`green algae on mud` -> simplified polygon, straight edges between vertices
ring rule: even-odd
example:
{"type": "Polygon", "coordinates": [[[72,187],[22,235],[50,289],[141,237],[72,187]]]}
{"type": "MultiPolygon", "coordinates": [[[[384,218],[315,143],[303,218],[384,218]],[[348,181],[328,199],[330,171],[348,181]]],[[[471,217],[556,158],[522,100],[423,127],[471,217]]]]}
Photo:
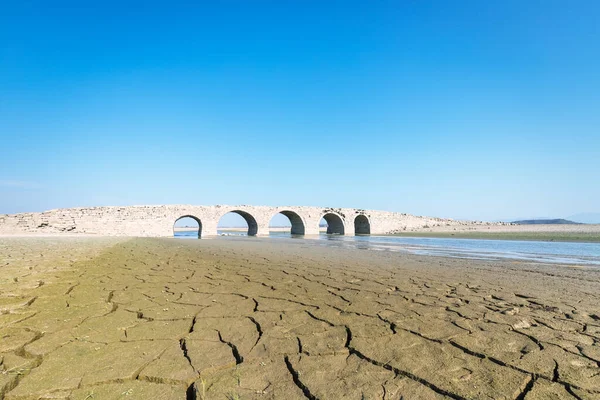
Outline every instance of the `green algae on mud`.
{"type": "Polygon", "coordinates": [[[461,260],[314,246],[302,241],[133,239],[113,241],[58,239],[51,242],[32,239],[0,239],[0,308],[0,369],[0,398],[19,400],[39,398],[90,399],[94,398],[239,399],[363,399],[367,393],[375,398],[450,398],[541,399],[550,394],[563,398],[598,398],[600,394],[600,325],[596,308],[600,301],[600,278],[594,271],[524,263],[461,260]]]}

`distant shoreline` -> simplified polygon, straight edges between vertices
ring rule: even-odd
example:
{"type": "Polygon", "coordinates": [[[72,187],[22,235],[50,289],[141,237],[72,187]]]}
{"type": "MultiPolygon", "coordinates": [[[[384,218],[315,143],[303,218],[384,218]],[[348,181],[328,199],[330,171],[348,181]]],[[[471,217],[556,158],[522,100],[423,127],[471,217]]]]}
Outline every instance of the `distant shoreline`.
{"type": "Polygon", "coordinates": [[[533,233],[527,232],[523,233],[515,232],[493,232],[489,233],[483,232],[460,232],[456,233],[446,232],[409,232],[405,233],[400,233],[385,235],[384,236],[431,238],[445,238],[468,239],[499,240],[531,241],[564,242],[593,243],[600,243],[600,234],[587,234],[548,232],[533,233]]]}
{"type": "Polygon", "coordinates": [[[390,236],[413,237],[450,238],[473,239],[504,240],[543,241],[579,242],[592,243],[596,243],[600,242],[600,225],[584,224],[559,224],[553,225],[533,224],[531,225],[516,225],[500,227],[487,227],[475,228],[471,227],[455,228],[439,227],[390,233],[390,236]]]}

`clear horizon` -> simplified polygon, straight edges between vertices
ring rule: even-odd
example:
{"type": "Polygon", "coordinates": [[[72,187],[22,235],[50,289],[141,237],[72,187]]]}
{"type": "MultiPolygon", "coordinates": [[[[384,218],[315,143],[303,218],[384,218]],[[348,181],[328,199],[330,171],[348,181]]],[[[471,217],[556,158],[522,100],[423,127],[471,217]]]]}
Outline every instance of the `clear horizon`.
{"type": "Polygon", "coordinates": [[[0,163],[0,215],[84,206],[151,204],[196,204],[317,205],[397,211],[417,215],[490,221],[541,218],[565,218],[584,213],[600,217],[600,132],[600,46],[599,3],[587,0],[571,4],[555,0],[525,3],[512,0],[500,3],[462,2],[460,7],[445,2],[413,3],[316,2],[286,3],[272,1],[212,3],[192,6],[174,2],[166,8],[155,3],[125,4],[109,1],[93,7],[74,2],[6,4],[0,17],[0,129],[2,144],[0,163]]]}

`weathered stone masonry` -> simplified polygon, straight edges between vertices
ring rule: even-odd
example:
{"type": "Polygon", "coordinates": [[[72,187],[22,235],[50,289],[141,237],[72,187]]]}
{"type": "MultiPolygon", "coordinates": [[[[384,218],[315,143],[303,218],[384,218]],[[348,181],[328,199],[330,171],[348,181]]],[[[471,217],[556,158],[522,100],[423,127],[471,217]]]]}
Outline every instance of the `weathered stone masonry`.
{"type": "Polygon", "coordinates": [[[192,217],[199,223],[202,236],[216,235],[218,221],[224,215],[230,212],[236,212],[247,221],[250,235],[269,235],[269,222],[273,216],[279,213],[286,215],[292,223],[292,233],[310,235],[318,234],[320,218],[325,218],[329,224],[328,232],[348,235],[363,234],[381,234],[424,227],[481,224],[488,223],[414,216],[403,213],[345,208],[331,208],[296,206],[285,207],[253,206],[244,205],[236,206],[219,205],[209,206],[177,205],[156,205],[152,206],[122,206],[58,209],[37,213],[25,213],[0,215],[0,234],[86,233],[107,236],[138,236],[165,237],[173,235],[173,226],[176,220],[182,217],[192,217]]]}

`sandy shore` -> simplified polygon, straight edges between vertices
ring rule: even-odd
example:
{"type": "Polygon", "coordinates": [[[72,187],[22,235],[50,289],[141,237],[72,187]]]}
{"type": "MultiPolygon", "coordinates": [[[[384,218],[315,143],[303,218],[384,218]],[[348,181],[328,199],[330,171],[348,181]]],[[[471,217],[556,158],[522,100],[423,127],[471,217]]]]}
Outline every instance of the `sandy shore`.
{"type": "Polygon", "coordinates": [[[0,251],[0,398],[139,399],[445,399],[599,399],[600,395],[600,271],[594,268],[555,266],[517,262],[489,262],[414,256],[408,254],[321,247],[298,240],[222,239],[206,240],[83,238],[1,238],[0,251]]]}

